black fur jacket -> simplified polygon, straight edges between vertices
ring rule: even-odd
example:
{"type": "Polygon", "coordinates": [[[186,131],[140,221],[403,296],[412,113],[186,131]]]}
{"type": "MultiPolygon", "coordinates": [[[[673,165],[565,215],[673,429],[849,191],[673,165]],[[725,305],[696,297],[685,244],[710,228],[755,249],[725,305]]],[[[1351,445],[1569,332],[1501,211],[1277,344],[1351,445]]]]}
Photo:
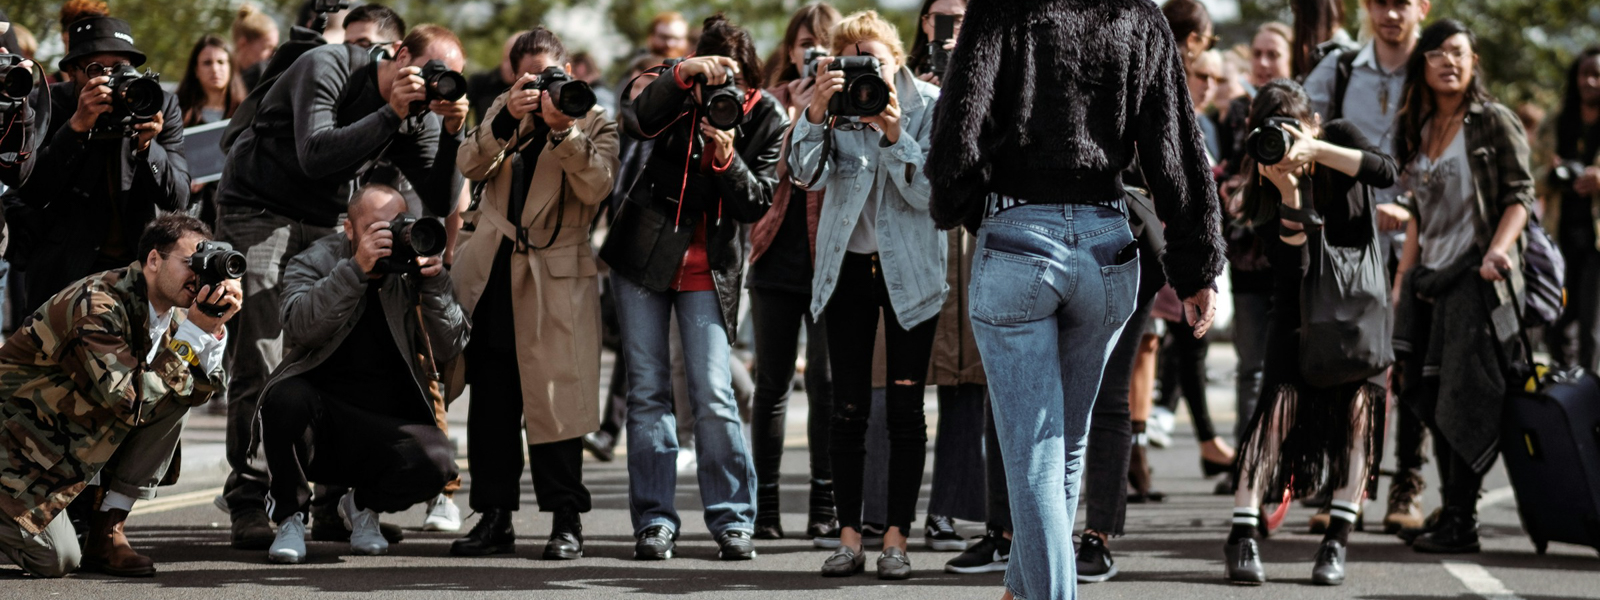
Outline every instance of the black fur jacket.
{"type": "Polygon", "coordinates": [[[1164,16],[1151,0],[990,0],[970,5],[936,110],[935,125],[925,169],[933,185],[930,213],[942,229],[980,220],[985,197],[992,192],[1008,193],[1012,189],[1053,190],[1054,202],[1105,200],[1081,190],[1115,188],[1118,174],[1137,157],[1166,230],[1167,251],[1163,261],[1170,283],[1183,298],[1212,285],[1224,264],[1217,191],[1193,111],[1180,55],[1164,16]]]}

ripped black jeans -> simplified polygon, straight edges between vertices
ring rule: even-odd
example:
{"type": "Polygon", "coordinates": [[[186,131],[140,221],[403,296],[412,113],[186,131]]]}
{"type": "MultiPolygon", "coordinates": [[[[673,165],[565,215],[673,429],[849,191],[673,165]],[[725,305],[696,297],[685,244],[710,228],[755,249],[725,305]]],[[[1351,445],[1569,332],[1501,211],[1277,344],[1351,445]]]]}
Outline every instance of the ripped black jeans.
{"type": "Polygon", "coordinates": [[[842,526],[861,530],[866,433],[871,403],[873,361],[880,311],[884,318],[887,369],[886,412],[890,451],[888,472],[887,525],[911,534],[926,458],[927,433],[923,407],[925,383],[937,321],[932,318],[907,330],[901,327],[894,315],[883,275],[875,255],[847,253],[839,270],[839,282],[824,311],[834,386],[834,396],[829,452],[833,470],[838,517],[842,526]]]}

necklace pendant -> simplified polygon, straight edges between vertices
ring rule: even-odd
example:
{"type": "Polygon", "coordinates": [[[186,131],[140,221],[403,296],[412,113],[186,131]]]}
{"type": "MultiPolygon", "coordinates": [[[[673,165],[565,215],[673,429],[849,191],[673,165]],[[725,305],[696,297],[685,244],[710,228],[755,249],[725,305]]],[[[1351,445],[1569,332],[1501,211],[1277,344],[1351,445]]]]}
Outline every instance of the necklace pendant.
{"type": "Polygon", "coordinates": [[[1389,89],[1386,83],[1380,87],[1379,100],[1381,114],[1387,116],[1389,105],[1389,89]]]}

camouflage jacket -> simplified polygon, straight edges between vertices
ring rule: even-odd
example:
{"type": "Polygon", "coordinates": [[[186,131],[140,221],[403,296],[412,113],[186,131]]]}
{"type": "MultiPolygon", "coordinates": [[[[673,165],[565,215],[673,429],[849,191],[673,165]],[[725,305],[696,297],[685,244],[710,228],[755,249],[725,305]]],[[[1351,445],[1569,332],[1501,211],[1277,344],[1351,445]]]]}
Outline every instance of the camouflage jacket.
{"type": "Polygon", "coordinates": [[[98,273],[71,284],[30,315],[0,348],[0,510],[29,532],[38,533],[79,494],[136,426],[203,403],[226,388],[222,367],[208,373],[190,365],[166,347],[186,315],[176,310],[153,363],[143,360],[150,352],[149,306],[139,263],[126,268],[98,273]]]}

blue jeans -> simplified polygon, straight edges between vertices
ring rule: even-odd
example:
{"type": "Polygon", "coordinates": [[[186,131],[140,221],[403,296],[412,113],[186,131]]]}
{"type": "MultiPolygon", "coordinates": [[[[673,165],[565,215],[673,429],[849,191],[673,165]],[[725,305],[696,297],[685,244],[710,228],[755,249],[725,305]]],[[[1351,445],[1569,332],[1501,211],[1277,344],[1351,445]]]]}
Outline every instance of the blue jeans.
{"type": "Polygon", "coordinates": [[[1134,309],[1139,277],[1137,250],[1121,209],[1090,205],[1023,205],[990,216],[981,227],[971,283],[971,315],[976,342],[984,359],[1009,490],[1013,525],[1013,546],[1006,575],[1006,587],[1020,600],[1076,598],[1075,558],[1071,539],[1083,472],[1083,458],[1092,407],[1112,345],[1134,309]]]}
{"type": "Polygon", "coordinates": [[[729,361],[730,347],[715,292],[654,292],[614,273],[612,279],[628,379],[627,451],[630,513],[636,534],[659,524],[680,532],[681,521],[674,506],[677,478],[678,435],[673,403],[669,340],[669,320],[676,311],[686,364],[687,390],[695,421],[695,448],[698,459],[698,481],[708,529],[718,537],[730,531],[754,531],[756,474],[734,397],[729,361]]]}

